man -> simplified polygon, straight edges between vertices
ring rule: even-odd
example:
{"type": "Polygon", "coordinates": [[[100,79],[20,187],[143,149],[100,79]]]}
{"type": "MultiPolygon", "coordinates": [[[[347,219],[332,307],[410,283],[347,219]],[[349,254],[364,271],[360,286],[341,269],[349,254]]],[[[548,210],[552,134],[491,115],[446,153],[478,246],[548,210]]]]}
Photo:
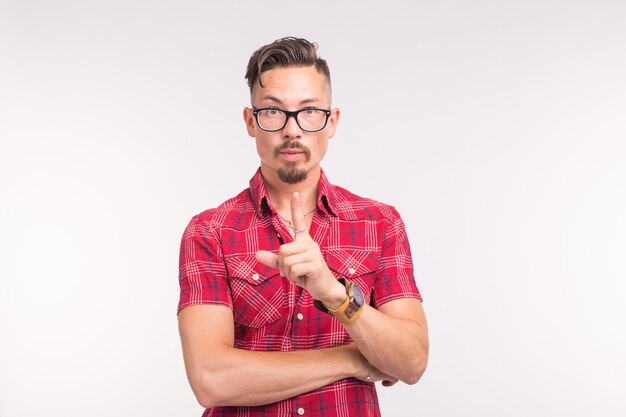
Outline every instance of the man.
{"type": "Polygon", "coordinates": [[[242,112],[249,136],[254,137],[261,164],[248,189],[214,209],[208,210],[193,218],[183,235],[180,257],[180,279],[179,327],[188,379],[200,404],[207,408],[204,416],[380,416],[374,382],[389,386],[400,380],[411,385],[419,380],[426,366],[428,354],[428,334],[420,296],[414,282],[409,246],[402,221],[393,207],[357,196],[329,183],[320,165],[337,127],[341,111],[331,107],[331,81],[327,63],[317,56],[316,45],[303,39],[282,38],[257,50],[250,59],[246,73],[251,95],[251,106],[242,112]]]}

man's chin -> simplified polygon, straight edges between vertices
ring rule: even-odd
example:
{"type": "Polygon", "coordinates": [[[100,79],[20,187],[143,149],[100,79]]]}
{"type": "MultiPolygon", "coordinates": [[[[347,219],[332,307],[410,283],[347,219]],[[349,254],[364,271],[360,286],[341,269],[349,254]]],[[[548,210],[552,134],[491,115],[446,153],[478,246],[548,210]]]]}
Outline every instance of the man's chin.
{"type": "Polygon", "coordinates": [[[306,170],[302,168],[289,167],[287,168],[279,168],[277,172],[279,179],[288,184],[296,184],[302,182],[306,179],[308,174],[306,170]]]}

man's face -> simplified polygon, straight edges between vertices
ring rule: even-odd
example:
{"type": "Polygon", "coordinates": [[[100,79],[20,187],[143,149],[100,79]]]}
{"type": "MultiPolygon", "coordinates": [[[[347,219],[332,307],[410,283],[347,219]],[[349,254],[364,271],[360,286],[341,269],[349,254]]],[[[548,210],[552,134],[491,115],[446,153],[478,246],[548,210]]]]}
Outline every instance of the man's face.
{"type": "MultiPolygon", "coordinates": [[[[281,181],[292,184],[303,181],[311,170],[318,168],[326,152],[329,138],[334,135],[339,117],[339,109],[333,109],[325,128],[317,132],[306,132],[299,127],[294,117],[289,117],[283,129],[275,132],[268,132],[261,129],[256,122],[250,108],[244,108],[244,117],[249,135],[255,138],[257,150],[261,160],[261,168],[264,176],[278,177],[281,181]]],[[[324,76],[317,71],[313,65],[309,67],[292,67],[272,69],[261,74],[263,86],[256,85],[251,96],[252,106],[256,108],[275,108],[288,111],[295,111],[308,108],[330,109],[330,88],[324,76]]]]}

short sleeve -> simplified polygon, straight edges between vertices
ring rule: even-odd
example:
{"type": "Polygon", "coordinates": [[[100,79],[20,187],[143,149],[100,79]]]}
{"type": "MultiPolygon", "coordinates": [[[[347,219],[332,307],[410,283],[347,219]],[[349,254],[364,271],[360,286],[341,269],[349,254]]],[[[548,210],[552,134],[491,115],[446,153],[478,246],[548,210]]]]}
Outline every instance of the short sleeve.
{"type": "Polygon", "coordinates": [[[378,271],[373,289],[373,306],[377,307],[390,301],[405,298],[416,298],[422,301],[422,298],[416,285],[413,273],[413,267],[410,247],[403,221],[397,211],[392,209],[393,217],[389,221],[383,240],[378,271]]]}
{"type": "Polygon", "coordinates": [[[227,280],[227,275],[219,239],[214,227],[202,220],[199,216],[195,216],[190,222],[185,230],[181,242],[179,264],[179,274],[180,296],[178,307],[178,312],[187,306],[206,304],[215,304],[227,306],[232,309],[232,299],[227,280]]]}

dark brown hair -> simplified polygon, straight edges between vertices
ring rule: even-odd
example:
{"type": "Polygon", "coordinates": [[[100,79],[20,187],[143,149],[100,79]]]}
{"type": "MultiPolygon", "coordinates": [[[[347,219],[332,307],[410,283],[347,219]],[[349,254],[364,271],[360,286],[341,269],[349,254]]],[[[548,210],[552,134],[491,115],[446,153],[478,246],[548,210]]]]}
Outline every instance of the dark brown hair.
{"type": "Polygon", "coordinates": [[[303,66],[310,66],[314,65],[318,72],[326,77],[327,81],[330,87],[330,72],[326,61],[317,56],[317,44],[301,38],[290,37],[286,37],[277,40],[256,50],[251,57],[248,64],[245,76],[251,93],[258,79],[260,87],[264,87],[259,76],[264,72],[278,67],[303,66]]]}

